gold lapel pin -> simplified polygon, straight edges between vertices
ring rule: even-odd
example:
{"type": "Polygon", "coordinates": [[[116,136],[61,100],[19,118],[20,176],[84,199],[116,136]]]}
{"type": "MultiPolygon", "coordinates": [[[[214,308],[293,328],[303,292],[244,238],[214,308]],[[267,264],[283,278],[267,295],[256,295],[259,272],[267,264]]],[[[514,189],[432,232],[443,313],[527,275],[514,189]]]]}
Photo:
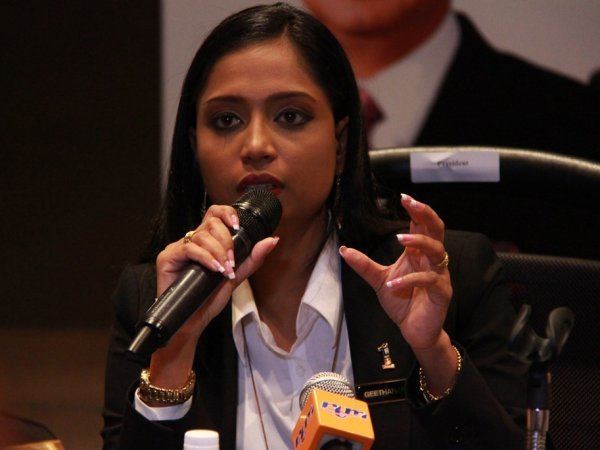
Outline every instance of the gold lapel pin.
{"type": "Polygon", "coordinates": [[[376,350],[382,354],[383,362],[381,366],[384,370],[394,369],[395,365],[392,360],[390,355],[389,346],[387,342],[383,342],[376,350]]]}

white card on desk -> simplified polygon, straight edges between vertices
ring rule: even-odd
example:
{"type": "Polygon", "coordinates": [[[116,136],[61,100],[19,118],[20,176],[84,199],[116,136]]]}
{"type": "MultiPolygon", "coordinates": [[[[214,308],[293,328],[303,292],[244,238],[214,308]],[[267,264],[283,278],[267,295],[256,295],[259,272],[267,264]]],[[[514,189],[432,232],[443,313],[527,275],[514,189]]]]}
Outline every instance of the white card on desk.
{"type": "Polygon", "coordinates": [[[410,154],[411,182],[418,183],[459,182],[498,182],[500,178],[500,160],[499,153],[494,151],[477,151],[440,152],[414,152],[410,154]]]}

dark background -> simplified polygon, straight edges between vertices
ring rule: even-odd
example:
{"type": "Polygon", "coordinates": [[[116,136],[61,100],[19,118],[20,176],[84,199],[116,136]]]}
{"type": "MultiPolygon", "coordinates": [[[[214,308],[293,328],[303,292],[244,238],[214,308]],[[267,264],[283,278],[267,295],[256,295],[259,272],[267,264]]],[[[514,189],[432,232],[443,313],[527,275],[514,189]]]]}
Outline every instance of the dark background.
{"type": "Polygon", "coordinates": [[[156,210],[159,199],[159,5],[157,0],[140,2],[18,1],[3,3],[1,10],[2,124],[0,179],[2,184],[0,206],[2,217],[0,230],[3,289],[0,313],[0,326],[19,326],[70,327],[108,324],[111,319],[110,295],[123,264],[136,258],[147,236],[149,223],[156,210]]]}
{"type": "Polygon", "coordinates": [[[2,292],[0,299],[0,409],[44,423],[62,440],[68,450],[99,449],[105,357],[112,314],[110,296],[123,265],[137,257],[145,241],[159,201],[160,90],[159,1],[28,1],[1,2],[0,7],[0,72],[1,76],[0,119],[0,249],[2,292]]]}

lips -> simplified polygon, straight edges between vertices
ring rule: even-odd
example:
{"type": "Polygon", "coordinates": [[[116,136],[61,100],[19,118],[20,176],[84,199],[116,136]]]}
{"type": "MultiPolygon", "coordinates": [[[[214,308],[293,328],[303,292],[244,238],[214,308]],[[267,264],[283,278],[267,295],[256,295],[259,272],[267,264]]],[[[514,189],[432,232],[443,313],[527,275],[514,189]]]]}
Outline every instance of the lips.
{"type": "Polygon", "coordinates": [[[283,187],[283,183],[275,177],[269,174],[249,174],[240,181],[237,188],[238,193],[243,193],[251,189],[270,189],[276,196],[280,193],[283,187]]]}

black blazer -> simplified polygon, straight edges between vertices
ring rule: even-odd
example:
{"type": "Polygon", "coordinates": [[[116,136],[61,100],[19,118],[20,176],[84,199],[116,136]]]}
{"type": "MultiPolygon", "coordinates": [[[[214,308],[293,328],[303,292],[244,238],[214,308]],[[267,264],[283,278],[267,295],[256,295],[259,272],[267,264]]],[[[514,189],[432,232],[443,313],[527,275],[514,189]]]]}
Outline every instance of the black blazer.
{"type": "Polygon", "coordinates": [[[480,145],[525,148],[561,153],[600,161],[600,96],[598,91],[565,77],[540,68],[511,55],[497,51],[488,45],[472,24],[465,16],[457,14],[461,32],[459,47],[430,113],[414,145],[480,145]]]}
{"type": "MultiPolygon", "coordinates": [[[[406,377],[407,400],[391,403],[370,405],[376,436],[375,449],[480,448],[521,448],[522,431],[515,421],[521,421],[525,394],[524,367],[506,352],[506,338],[515,316],[509,301],[508,291],[502,280],[502,269],[486,238],[481,235],[448,231],[446,241],[454,292],[445,328],[463,354],[463,368],[453,392],[447,399],[427,405],[418,391],[414,356],[398,329],[381,308],[373,290],[346,265],[342,266],[344,309],[347,321],[355,384],[406,377]],[[397,369],[383,371],[377,346],[387,341],[397,369]]],[[[127,268],[123,273],[114,296],[117,315],[107,360],[103,439],[105,449],[181,449],[184,431],[193,428],[206,428],[219,430],[222,450],[235,449],[237,397],[237,355],[231,333],[231,307],[226,308],[208,327],[199,344],[194,365],[198,380],[192,409],[182,420],[167,422],[150,422],[137,413],[132,406],[132,398],[142,366],[125,360],[124,351],[132,339],[136,322],[152,301],[155,291],[154,266],[146,265],[127,268]]],[[[403,249],[393,236],[365,251],[382,264],[392,263],[403,249]]]]}

